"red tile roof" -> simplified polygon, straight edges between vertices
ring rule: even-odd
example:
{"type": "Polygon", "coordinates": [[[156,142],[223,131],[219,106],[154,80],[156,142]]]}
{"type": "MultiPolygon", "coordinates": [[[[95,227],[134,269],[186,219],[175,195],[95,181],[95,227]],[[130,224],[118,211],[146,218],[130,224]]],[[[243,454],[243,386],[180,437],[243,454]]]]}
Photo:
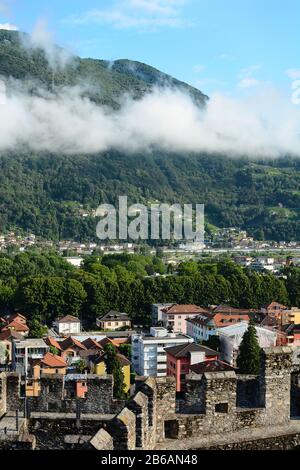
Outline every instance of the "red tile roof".
{"type": "Polygon", "coordinates": [[[81,342],[76,339],[72,337],[69,337],[60,343],[60,344],[63,351],[64,351],[67,349],[72,349],[72,347],[77,347],[80,349],[85,350],[86,348],[81,342]]]}
{"type": "Polygon", "coordinates": [[[25,324],[18,322],[20,321],[14,320],[5,325],[2,329],[5,330],[10,328],[16,330],[14,331],[24,332],[28,332],[29,330],[28,326],[25,324]]]}
{"type": "Polygon", "coordinates": [[[59,350],[60,352],[62,349],[58,341],[57,342],[55,338],[49,336],[49,337],[46,338],[45,341],[47,345],[52,346],[59,350]]]}
{"type": "Polygon", "coordinates": [[[61,368],[67,367],[67,364],[63,358],[59,356],[53,354],[49,352],[47,352],[41,361],[41,365],[43,366],[55,368],[58,368],[63,367],[61,368]]]}
{"type": "Polygon", "coordinates": [[[188,314],[207,313],[207,310],[203,309],[203,308],[193,304],[173,304],[172,306],[162,309],[162,312],[169,314],[188,314]]]}
{"type": "Polygon", "coordinates": [[[103,349],[101,345],[94,340],[94,339],[89,337],[89,338],[85,339],[87,340],[82,341],[82,345],[84,345],[85,346],[87,350],[92,349],[99,349],[99,350],[103,349]]]}

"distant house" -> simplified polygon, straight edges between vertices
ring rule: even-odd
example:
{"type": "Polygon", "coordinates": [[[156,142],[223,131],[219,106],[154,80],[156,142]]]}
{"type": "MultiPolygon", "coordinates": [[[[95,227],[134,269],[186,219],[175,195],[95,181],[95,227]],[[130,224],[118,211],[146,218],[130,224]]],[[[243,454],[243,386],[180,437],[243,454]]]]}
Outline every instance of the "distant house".
{"type": "Polygon", "coordinates": [[[282,328],[285,333],[286,333],[287,337],[287,342],[288,344],[292,344],[298,347],[300,346],[300,324],[287,324],[282,327],[282,328]]]}
{"type": "Polygon", "coordinates": [[[234,371],[234,367],[233,367],[226,363],[220,360],[207,360],[200,363],[192,365],[191,364],[190,370],[190,374],[193,375],[202,375],[205,373],[217,372],[221,372],[234,371]]]}
{"type": "Polygon", "coordinates": [[[187,374],[190,372],[191,365],[193,365],[206,360],[214,360],[218,359],[218,353],[212,349],[193,343],[189,343],[187,344],[165,348],[167,355],[167,376],[171,376],[175,377],[176,383],[176,391],[181,392],[185,390],[185,383],[187,374]]]}
{"type": "Polygon", "coordinates": [[[32,360],[30,366],[30,373],[31,377],[26,380],[26,384],[25,391],[27,397],[34,397],[39,396],[40,392],[40,379],[41,373],[48,374],[60,374],[65,375],[67,371],[67,364],[63,358],[57,355],[47,352],[43,358],[39,359],[32,360]]]}
{"type": "Polygon", "coordinates": [[[70,315],[65,316],[65,317],[58,319],[53,322],[53,327],[56,332],[60,335],[76,334],[80,333],[81,329],[81,323],[80,321],[77,317],[70,315]]]}
{"type": "Polygon", "coordinates": [[[190,318],[194,318],[203,312],[206,313],[208,311],[196,305],[184,305],[174,304],[169,307],[162,309],[162,319],[163,327],[167,328],[171,328],[174,332],[183,334],[187,334],[187,327],[186,320],[190,318]]]}
{"type": "Polygon", "coordinates": [[[2,321],[3,325],[2,324],[1,331],[8,331],[6,330],[14,331],[18,333],[24,337],[28,336],[29,332],[29,328],[27,325],[27,318],[22,315],[18,313],[12,315],[8,317],[2,321]]]}
{"type": "Polygon", "coordinates": [[[23,337],[21,334],[13,330],[7,329],[8,330],[1,331],[0,334],[0,365],[9,364],[12,362],[12,343],[14,339],[22,339],[23,337]]]}
{"type": "Polygon", "coordinates": [[[131,320],[127,314],[111,310],[105,315],[97,319],[96,322],[97,326],[102,330],[118,330],[118,329],[126,327],[127,329],[131,329],[131,324],[132,326],[131,320]]]}
{"type": "Polygon", "coordinates": [[[64,341],[60,342],[61,350],[62,348],[61,356],[67,363],[70,366],[79,361],[80,359],[80,352],[84,350],[86,350],[86,348],[81,342],[76,339],[72,337],[67,337],[64,341]]]}
{"type": "MultiPolygon", "coordinates": [[[[92,363],[92,373],[102,376],[102,375],[106,375],[106,371],[105,358],[106,353],[103,354],[98,356],[91,356],[90,359],[90,366],[92,363]]],[[[131,362],[123,355],[118,353],[117,358],[119,359],[124,377],[124,382],[125,386],[124,390],[126,394],[130,389],[130,370],[131,362]]]]}

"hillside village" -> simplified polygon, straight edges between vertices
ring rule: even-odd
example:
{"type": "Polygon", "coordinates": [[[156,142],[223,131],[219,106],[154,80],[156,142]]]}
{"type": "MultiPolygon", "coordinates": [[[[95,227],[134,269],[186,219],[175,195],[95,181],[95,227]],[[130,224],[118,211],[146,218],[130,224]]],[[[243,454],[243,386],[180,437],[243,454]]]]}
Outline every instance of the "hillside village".
{"type": "MultiPolygon", "coordinates": [[[[212,305],[208,308],[190,304],[153,304],[151,312],[152,324],[149,330],[135,326],[127,314],[111,310],[97,319],[98,330],[85,332],[78,317],[69,315],[56,319],[44,334],[37,338],[33,337],[24,315],[17,313],[0,318],[0,364],[2,380],[10,380],[2,391],[6,390],[8,403],[16,399],[8,394],[18,394],[18,406],[1,414],[0,423],[0,448],[20,436],[20,427],[30,424],[30,415],[35,423],[37,412],[49,421],[51,414],[67,411],[72,399],[77,407],[70,415],[77,419],[77,430],[80,435],[80,419],[85,412],[85,404],[98,379],[106,397],[112,396],[105,406],[95,398],[94,408],[113,417],[122,411],[122,407],[136,397],[137,390],[144,389],[150,378],[170,388],[174,384],[173,400],[177,412],[185,410],[189,402],[193,377],[209,377],[214,380],[240,374],[237,363],[241,342],[250,325],[255,328],[257,340],[260,348],[270,354],[300,347],[300,309],[296,307],[289,308],[275,301],[258,309],[241,309],[226,305],[212,305]],[[53,401],[50,395],[62,385],[64,392],[53,401]],[[68,396],[70,400],[69,406],[65,401],[68,396]]],[[[33,435],[30,441],[33,447],[41,448],[46,445],[45,436],[37,436],[31,427],[33,435]]],[[[71,439],[68,433],[59,445],[65,448],[80,447],[79,442],[71,439]]],[[[173,439],[179,434],[167,422],[163,436],[173,439]]],[[[300,411],[299,401],[293,404],[293,413],[300,411]]],[[[114,448],[128,448],[121,440],[114,448]]],[[[138,436],[134,448],[141,446],[138,436]]],[[[165,406],[172,405],[166,396],[165,406]]],[[[229,413],[224,409],[220,406],[220,413],[229,413]]],[[[98,448],[105,444],[93,443],[98,448]]],[[[249,401],[255,396],[248,396],[249,401]]]]}

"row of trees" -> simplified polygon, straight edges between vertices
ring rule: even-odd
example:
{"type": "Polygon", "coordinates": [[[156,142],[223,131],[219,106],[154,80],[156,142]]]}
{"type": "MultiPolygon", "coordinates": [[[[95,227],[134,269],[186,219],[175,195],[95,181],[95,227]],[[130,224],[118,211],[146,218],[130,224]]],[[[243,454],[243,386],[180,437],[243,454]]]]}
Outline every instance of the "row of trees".
{"type": "Polygon", "coordinates": [[[29,320],[36,319],[41,322],[51,323],[54,318],[61,315],[70,314],[79,316],[89,328],[94,325],[96,317],[112,309],[128,312],[134,321],[147,325],[150,321],[150,304],[162,302],[192,303],[206,307],[211,304],[228,303],[232,305],[247,308],[259,308],[264,304],[275,300],[286,305],[300,305],[300,269],[290,267],[285,274],[287,279],[275,277],[271,274],[260,274],[249,272],[230,262],[214,263],[207,264],[188,262],[180,266],[178,275],[170,275],[158,277],[145,276],[148,266],[163,265],[160,259],[137,255],[120,257],[113,255],[102,258],[90,256],[80,269],[73,268],[61,257],[52,253],[40,255],[25,253],[17,256],[0,256],[0,312],[19,310],[28,316],[29,320]]]}

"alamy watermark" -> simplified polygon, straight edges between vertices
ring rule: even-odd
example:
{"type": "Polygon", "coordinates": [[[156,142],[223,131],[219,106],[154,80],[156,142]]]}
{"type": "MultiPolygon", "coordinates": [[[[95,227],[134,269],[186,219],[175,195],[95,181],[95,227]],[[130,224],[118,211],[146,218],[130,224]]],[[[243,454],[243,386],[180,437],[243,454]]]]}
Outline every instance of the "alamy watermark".
{"type": "Polygon", "coordinates": [[[171,205],[165,204],[152,204],[148,206],[141,204],[134,204],[128,207],[128,201],[127,196],[119,196],[119,208],[109,204],[104,204],[99,206],[96,211],[96,216],[101,218],[97,225],[96,232],[98,238],[102,240],[112,239],[113,240],[185,240],[200,243],[204,242],[204,204],[175,204],[171,205]]]}

